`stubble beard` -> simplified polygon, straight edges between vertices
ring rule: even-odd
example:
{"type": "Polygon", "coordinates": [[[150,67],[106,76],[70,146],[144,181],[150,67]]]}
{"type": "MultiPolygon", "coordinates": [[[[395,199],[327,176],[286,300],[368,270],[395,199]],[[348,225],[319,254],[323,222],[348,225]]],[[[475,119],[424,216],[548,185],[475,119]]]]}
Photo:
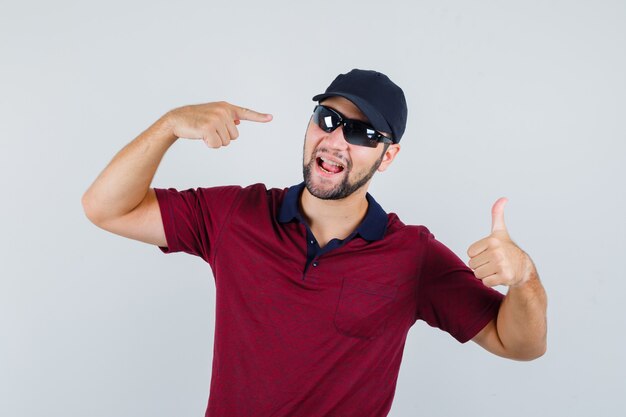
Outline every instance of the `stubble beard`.
{"type": "Polygon", "coordinates": [[[384,156],[384,151],[381,155],[368,171],[359,178],[351,182],[349,176],[351,171],[352,165],[348,164],[340,174],[344,176],[342,181],[332,188],[328,189],[314,185],[312,179],[312,173],[317,163],[317,159],[315,155],[317,151],[328,152],[327,148],[312,151],[309,163],[303,166],[303,174],[305,185],[310,194],[320,199],[327,200],[337,200],[345,198],[349,196],[362,187],[371,179],[381,164],[384,156]]]}

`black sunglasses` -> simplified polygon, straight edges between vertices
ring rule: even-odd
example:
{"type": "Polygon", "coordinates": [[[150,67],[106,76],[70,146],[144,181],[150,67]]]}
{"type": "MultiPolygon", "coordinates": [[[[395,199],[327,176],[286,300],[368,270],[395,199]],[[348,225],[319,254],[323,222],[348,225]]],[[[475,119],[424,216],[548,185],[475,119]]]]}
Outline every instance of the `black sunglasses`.
{"type": "Polygon", "coordinates": [[[313,112],[313,122],[326,132],[331,132],[340,126],[343,126],[343,133],[346,141],[351,144],[375,148],[379,142],[388,143],[393,143],[392,139],[385,136],[376,130],[369,124],[356,120],[346,118],[334,109],[321,105],[316,105],[313,112]]]}

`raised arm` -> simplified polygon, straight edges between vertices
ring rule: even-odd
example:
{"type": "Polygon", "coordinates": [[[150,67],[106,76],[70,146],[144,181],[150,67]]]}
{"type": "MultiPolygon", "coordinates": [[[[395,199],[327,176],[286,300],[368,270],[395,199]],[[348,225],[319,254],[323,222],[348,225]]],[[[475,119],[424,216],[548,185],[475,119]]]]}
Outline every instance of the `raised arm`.
{"type": "Polygon", "coordinates": [[[519,360],[531,360],[542,356],[547,348],[547,297],[534,264],[528,255],[510,239],[504,221],[504,206],[507,199],[499,199],[492,208],[492,230],[489,236],[469,246],[468,253],[470,257],[469,266],[485,286],[505,285],[509,287],[496,318],[477,334],[472,340],[487,350],[502,357],[519,360]]]}
{"type": "Polygon", "coordinates": [[[267,122],[272,119],[272,115],[260,113],[224,102],[217,102],[179,107],[167,113],[116,154],[112,160],[83,195],[82,203],[86,216],[97,226],[113,233],[133,239],[161,246],[167,246],[158,204],[154,190],[150,186],[155,173],[164,155],[171,145],[179,138],[199,139],[204,141],[208,147],[215,148],[226,146],[239,135],[236,125],[242,120],[261,122],[267,122]]]}

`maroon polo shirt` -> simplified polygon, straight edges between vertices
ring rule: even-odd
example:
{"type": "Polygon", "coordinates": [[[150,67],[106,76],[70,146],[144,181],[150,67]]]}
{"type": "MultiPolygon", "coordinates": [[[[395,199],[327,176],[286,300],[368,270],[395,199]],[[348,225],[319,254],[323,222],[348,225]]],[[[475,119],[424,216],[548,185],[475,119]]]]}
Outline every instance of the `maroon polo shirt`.
{"type": "Polygon", "coordinates": [[[184,190],[156,189],[168,246],[159,248],[165,253],[184,252],[201,257],[211,266],[216,286],[216,315],[211,385],[206,416],[217,417],[323,417],[385,417],[391,408],[407,333],[418,319],[447,332],[461,343],[468,341],[496,316],[503,297],[498,291],[485,287],[453,252],[436,240],[426,227],[406,225],[393,213],[388,214],[368,195],[368,213],[359,228],[347,239],[318,248],[298,211],[297,202],[303,184],[287,189],[267,189],[262,183],[246,187],[228,186],[184,190]]]}

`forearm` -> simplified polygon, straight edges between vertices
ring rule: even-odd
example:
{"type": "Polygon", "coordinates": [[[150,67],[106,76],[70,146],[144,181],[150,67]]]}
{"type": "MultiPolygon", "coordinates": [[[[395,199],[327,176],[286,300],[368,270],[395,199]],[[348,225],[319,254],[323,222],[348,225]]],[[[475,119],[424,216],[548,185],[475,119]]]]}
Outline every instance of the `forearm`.
{"type": "Polygon", "coordinates": [[[155,173],[166,151],[177,139],[170,128],[166,115],[156,122],[118,152],[85,193],[82,198],[82,202],[86,215],[95,222],[124,215],[139,205],[147,193],[155,173]]]}
{"type": "Polygon", "coordinates": [[[529,360],[537,358],[545,353],[547,346],[547,321],[546,317],[547,305],[547,296],[532,261],[528,256],[527,272],[523,283],[509,288],[500,308],[497,319],[497,330],[504,349],[514,358],[522,360],[529,360]]]}

